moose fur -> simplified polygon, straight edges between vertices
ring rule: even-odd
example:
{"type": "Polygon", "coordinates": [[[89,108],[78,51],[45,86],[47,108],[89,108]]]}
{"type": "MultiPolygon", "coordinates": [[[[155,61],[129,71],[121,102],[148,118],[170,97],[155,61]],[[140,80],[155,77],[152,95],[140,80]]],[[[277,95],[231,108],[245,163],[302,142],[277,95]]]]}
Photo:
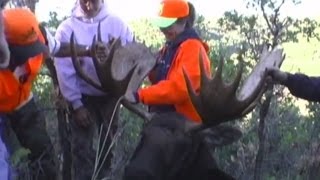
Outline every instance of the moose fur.
{"type": "MultiPolygon", "coordinates": [[[[180,114],[173,112],[165,113],[155,114],[152,119],[143,130],[142,134],[142,138],[134,153],[129,165],[126,168],[124,180],[205,180],[232,180],[234,178],[219,169],[211,153],[213,147],[209,148],[206,139],[208,131],[199,133],[193,135],[184,133],[184,123],[189,120],[180,114]]],[[[233,141],[239,138],[242,132],[234,129],[230,129],[229,133],[232,133],[233,141]]],[[[213,138],[222,138],[220,137],[210,137],[213,138]]]]}

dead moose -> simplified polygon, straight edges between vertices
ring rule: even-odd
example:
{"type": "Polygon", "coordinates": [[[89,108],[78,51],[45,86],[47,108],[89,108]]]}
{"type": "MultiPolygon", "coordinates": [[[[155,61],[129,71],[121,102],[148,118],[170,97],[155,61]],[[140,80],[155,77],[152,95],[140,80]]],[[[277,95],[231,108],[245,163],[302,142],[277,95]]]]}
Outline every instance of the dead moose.
{"type": "MultiPolygon", "coordinates": [[[[137,104],[132,104],[123,99],[121,104],[147,121],[146,125],[142,132],[142,138],[129,163],[126,167],[124,178],[126,180],[194,180],[235,179],[218,168],[213,157],[210,153],[208,146],[210,143],[210,148],[228,144],[238,139],[241,135],[241,131],[226,125],[221,124],[225,122],[235,120],[244,116],[254,108],[264,92],[265,68],[272,66],[280,66],[283,60],[282,49],[277,48],[271,49],[264,48],[259,62],[240,88],[239,87],[243,69],[241,55],[240,58],[240,67],[233,83],[225,83],[222,78],[223,58],[220,59],[219,65],[212,79],[205,74],[201,54],[200,56],[201,88],[199,94],[196,94],[191,87],[187,74],[184,72],[185,79],[189,94],[194,106],[202,119],[203,124],[195,124],[180,114],[173,112],[168,113],[152,114],[144,110],[137,104]]],[[[138,89],[144,79],[156,64],[156,59],[149,49],[142,43],[134,41],[123,46],[118,38],[105,46],[104,52],[98,51],[97,44],[102,45],[100,31],[98,29],[97,42],[95,37],[92,44],[93,62],[97,71],[100,82],[96,82],[89,77],[81,68],[81,64],[77,58],[77,51],[74,46],[75,42],[73,34],[71,37],[72,60],[77,73],[90,84],[97,88],[113,95],[114,98],[126,97],[132,95],[132,92],[138,89]]]]}

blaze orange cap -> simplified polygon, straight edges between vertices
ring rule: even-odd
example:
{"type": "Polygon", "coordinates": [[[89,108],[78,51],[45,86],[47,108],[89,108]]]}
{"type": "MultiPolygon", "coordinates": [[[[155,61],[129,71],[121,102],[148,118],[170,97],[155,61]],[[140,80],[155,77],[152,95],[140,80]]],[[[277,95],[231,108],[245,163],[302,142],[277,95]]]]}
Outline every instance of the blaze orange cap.
{"type": "Polygon", "coordinates": [[[189,9],[188,2],[185,0],[162,0],[160,4],[158,15],[153,21],[153,24],[161,28],[165,28],[170,26],[174,23],[175,23],[178,18],[180,18],[185,17],[189,15],[189,9]]]}
{"type": "Polygon", "coordinates": [[[3,15],[4,27],[4,31],[9,47],[12,56],[17,58],[20,60],[25,60],[29,58],[48,51],[46,45],[40,41],[39,36],[39,32],[41,32],[39,28],[39,24],[35,16],[29,9],[25,8],[14,8],[12,9],[5,9],[2,11],[3,15]]]}

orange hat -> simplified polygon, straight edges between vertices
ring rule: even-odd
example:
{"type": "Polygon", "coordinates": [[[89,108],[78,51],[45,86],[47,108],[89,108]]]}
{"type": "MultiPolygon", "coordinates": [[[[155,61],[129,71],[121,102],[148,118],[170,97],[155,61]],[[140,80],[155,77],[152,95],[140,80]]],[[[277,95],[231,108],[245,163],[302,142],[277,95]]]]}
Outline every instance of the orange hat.
{"type": "Polygon", "coordinates": [[[180,18],[185,17],[189,15],[189,9],[188,2],[185,0],[162,0],[160,4],[160,10],[158,14],[157,19],[156,17],[152,23],[161,28],[165,28],[168,27],[174,23],[175,23],[178,18],[180,18]]]}
{"type": "Polygon", "coordinates": [[[41,32],[39,28],[39,24],[35,16],[29,9],[23,8],[15,8],[13,9],[6,9],[2,11],[3,15],[5,35],[8,43],[11,54],[17,60],[26,60],[39,54],[44,53],[48,51],[46,45],[40,42],[38,33],[41,32]]]}

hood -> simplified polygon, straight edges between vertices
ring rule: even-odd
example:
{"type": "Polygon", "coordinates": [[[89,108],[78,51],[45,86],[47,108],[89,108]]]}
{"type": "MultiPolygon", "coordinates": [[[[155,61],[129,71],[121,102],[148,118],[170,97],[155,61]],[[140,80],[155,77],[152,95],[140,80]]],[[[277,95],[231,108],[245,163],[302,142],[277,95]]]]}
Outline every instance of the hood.
{"type": "Polygon", "coordinates": [[[71,16],[72,17],[76,18],[83,22],[90,23],[96,23],[104,19],[109,15],[109,11],[107,7],[106,3],[103,3],[102,7],[101,7],[100,11],[95,17],[91,18],[87,18],[80,6],[79,2],[77,1],[74,8],[73,8],[71,16]]]}
{"type": "Polygon", "coordinates": [[[191,29],[187,29],[181,33],[181,34],[177,36],[175,40],[166,42],[166,44],[174,48],[177,47],[183,42],[188,39],[195,39],[199,40],[202,44],[207,53],[209,52],[209,47],[207,43],[202,40],[194,28],[189,28],[191,29]]]}
{"type": "Polygon", "coordinates": [[[183,42],[188,39],[197,39],[201,41],[201,40],[199,36],[196,31],[192,28],[184,30],[181,34],[180,34],[172,41],[167,41],[166,44],[170,46],[177,47],[183,42]]]}

